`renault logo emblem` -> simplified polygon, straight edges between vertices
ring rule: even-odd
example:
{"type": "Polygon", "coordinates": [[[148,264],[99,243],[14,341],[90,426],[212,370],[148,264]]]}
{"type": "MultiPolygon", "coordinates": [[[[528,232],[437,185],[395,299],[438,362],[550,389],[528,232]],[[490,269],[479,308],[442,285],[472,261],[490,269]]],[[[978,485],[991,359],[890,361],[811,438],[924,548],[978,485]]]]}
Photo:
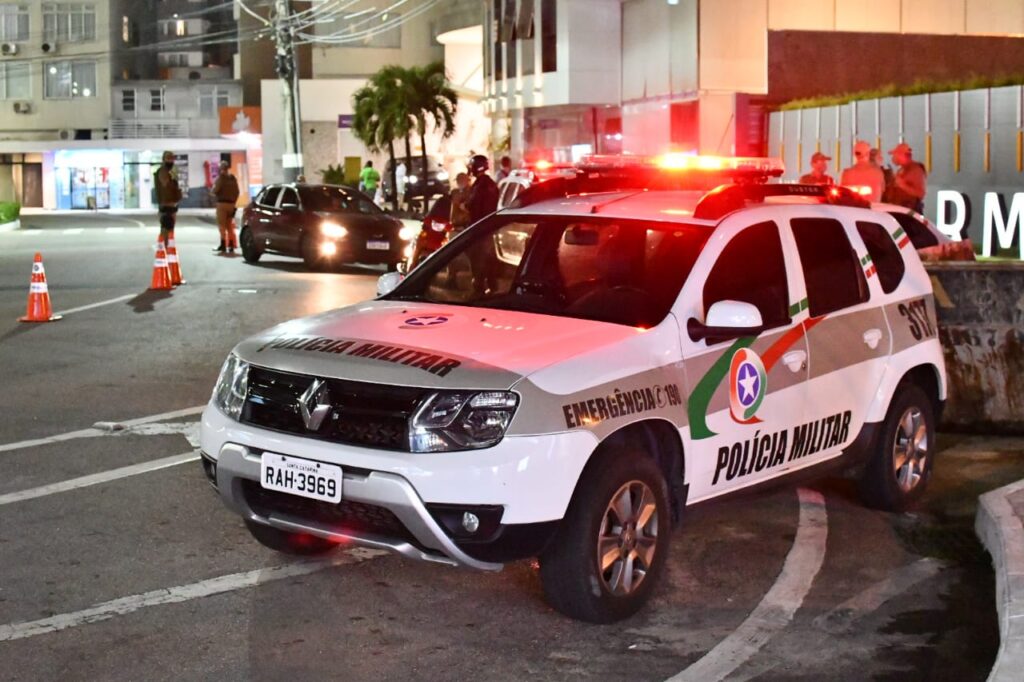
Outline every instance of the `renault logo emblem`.
{"type": "Polygon", "coordinates": [[[318,431],[324,420],[331,411],[330,397],[326,383],[317,377],[310,385],[298,398],[298,406],[307,430],[318,431]]]}

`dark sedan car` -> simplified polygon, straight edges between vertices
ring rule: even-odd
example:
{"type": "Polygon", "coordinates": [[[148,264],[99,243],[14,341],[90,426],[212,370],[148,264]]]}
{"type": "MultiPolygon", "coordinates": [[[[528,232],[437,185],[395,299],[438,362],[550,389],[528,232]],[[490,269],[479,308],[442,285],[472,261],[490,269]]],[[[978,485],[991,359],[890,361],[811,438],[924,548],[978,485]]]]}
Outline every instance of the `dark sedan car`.
{"type": "Polygon", "coordinates": [[[404,258],[405,249],[417,230],[404,227],[401,221],[383,212],[365,195],[350,187],[312,184],[267,185],[244,210],[240,238],[241,250],[246,261],[254,263],[266,252],[301,257],[310,268],[345,263],[385,264],[393,271],[404,258]]]}

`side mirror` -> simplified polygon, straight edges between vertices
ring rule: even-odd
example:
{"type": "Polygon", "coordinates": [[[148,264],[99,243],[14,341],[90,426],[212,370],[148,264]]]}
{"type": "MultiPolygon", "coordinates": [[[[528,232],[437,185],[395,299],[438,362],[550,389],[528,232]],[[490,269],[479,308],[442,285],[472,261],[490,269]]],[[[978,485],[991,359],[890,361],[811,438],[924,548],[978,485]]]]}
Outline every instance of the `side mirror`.
{"type": "Polygon", "coordinates": [[[377,297],[386,295],[393,291],[403,279],[403,275],[398,272],[387,272],[378,279],[377,288],[377,297]]]}
{"type": "Polygon", "coordinates": [[[757,335],[764,330],[763,320],[757,307],[749,303],[731,300],[724,300],[714,303],[708,311],[706,323],[692,317],[687,323],[687,331],[691,339],[695,341],[706,340],[711,343],[747,336],[757,335]]]}

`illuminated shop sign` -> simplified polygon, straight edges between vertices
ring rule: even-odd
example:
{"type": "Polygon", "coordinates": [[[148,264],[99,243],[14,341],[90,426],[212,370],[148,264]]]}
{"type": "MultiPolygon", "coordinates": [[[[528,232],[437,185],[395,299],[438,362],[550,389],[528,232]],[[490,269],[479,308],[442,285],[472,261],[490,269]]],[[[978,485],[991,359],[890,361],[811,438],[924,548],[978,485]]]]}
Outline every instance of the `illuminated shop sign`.
{"type": "MultiPolygon", "coordinates": [[[[982,256],[992,257],[996,248],[1009,251],[1016,244],[1019,259],[1024,260],[1024,192],[1018,192],[1011,195],[997,192],[986,192],[983,199],[982,216],[982,256]]],[[[936,228],[955,241],[960,241],[966,226],[970,224],[974,212],[970,197],[962,192],[951,190],[939,190],[937,194],[936,217],[936,228]]]]}

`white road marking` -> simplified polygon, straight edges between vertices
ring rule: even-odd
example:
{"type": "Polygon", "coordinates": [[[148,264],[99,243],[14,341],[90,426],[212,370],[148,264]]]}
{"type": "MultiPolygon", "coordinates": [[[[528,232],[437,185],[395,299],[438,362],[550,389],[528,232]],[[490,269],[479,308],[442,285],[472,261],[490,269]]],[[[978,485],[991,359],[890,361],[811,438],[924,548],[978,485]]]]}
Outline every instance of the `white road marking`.
{"type": "Polygon", "coordinates": [[[200,456],[193,451],[189,452],[106,471],[29,489],[0,495],[0,506],[92,486],[128,477],[159,470],[199,460],[200,456]]]}
{"type": "Polygon", "coordinates": [[[824,497],[818,492],[802,488],[797,491],[800,502],[799,523],[795,540],[787,556],[781,573],[765,596],[739,627],[695,663],[671,678],[670,682],[707,682],[723,680],[753,656],[770,640],[773,635],[787,626],[809,591],[825,557],[827,534],[827,516],[824,497]]]}
{"type": "Polygon", "coordinates": [[[848,631],[855,621],[875,611],[886,602],[918,583],[934,576],[942,570],[944,563],[932,558],[924,558],[899,569],[887,578],[874,584],[813,621],[814,626],[829,633],[838,634],[848,631]]]}
{"type": "Polygon", "coordinates": [[[84,232],[84,228],[72,228],[63,230],[62,234],[67,235],[75,235],[80,234],[84,232]]]}
{"type": "Polygon", "coordinates": [[[15,232],[15,234],[20,234],[28,236],[33,236],[41,234],[44,231],[41,229],[23,229],[15,232]]]}
{"type": "MultiPolygon", "coordinates": [[[[106,436],[111,435],[111,430],[99,428],[94,426],[94,428],[83,429],[47,437],[2,444],[0,444],[0,452],[11,451],[56,443],[79,438],[106,436]]],[[[162,421],[199,414],[205,409],[205,405],[201,405],[124,421],[120,423],[126,428],[146,423],[162,421]]]]}
{"type": "Polygon", "coordinates": [[[123,233],[126,229],[123,227],[105,227],[105,232],[109,234],[116,234],[123,233]]]}
{"type": "Polygon", "coordinates": [[[27,638],[110,619],[116,616],[128,614],[147,607],[185,602],[196,599],[235,591],[288,578],[307,575],[334,567],[359,563],[386,555],[385,551],[354,548],[329,559],[306,561],[226,575],[190,584],[150,591],[101,603],[87,609],[37,620],[0,626],[0,642],[27,638]]]}
{"type": "Polygon", "coordinates": [[[75,313],[124,301],[134,298],[136,294],[128,294],[119,297],[90,304],[58,312],[57,315],[67,315],[75,313]]]}

